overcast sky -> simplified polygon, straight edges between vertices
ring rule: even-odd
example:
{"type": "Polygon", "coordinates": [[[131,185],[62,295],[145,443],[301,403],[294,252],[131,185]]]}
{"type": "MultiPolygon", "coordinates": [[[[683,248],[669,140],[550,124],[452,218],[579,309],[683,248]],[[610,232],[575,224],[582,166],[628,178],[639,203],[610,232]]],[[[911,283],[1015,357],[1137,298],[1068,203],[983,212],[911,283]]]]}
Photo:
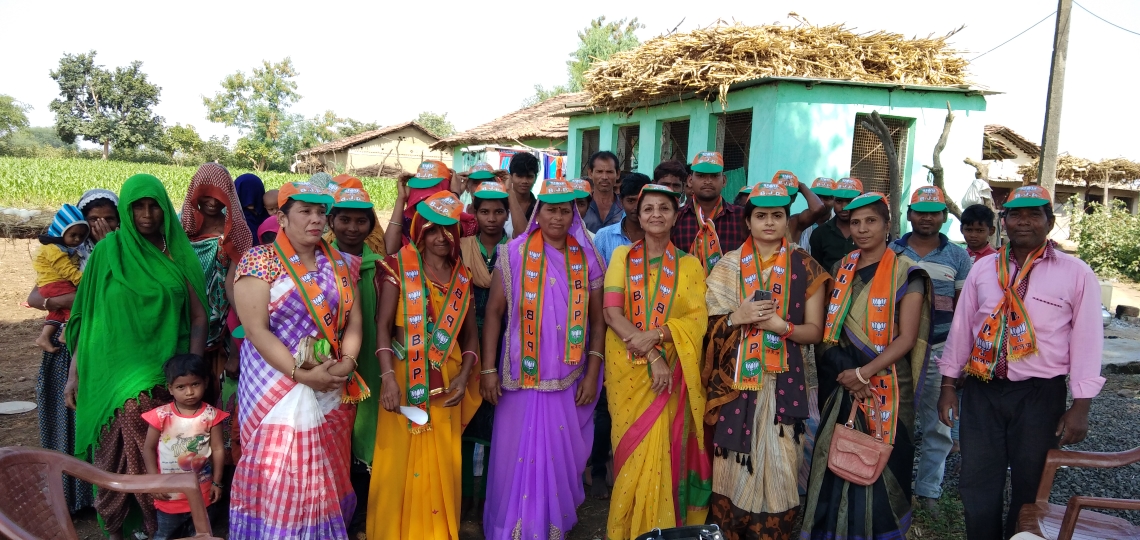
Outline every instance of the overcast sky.
{"type": "MultiPolygon", "coordinates": [[[[59,93],[49,74],[63,54],[97,50],[97,62],[109,67],[140,60],[151,81],[163,88],[157,112],[169,123],[193,124],[203,135],[234,133],[206,120],[201,97],[214,95],[225,75],[289,56],[300,73],[297,112],[310,116],[328,109],[359,120],[391,124],[414,118],[422,110],[445,113],[460,131],[516,109],[536,84],[552,85],[565,82],[567,54],[576,47],[576,32],[599,14],[612,19],[637,16],[647,27],[638,33],[643,41],[676,27],[686,31],[724,19],[752,24],[789,23],[788,12],[795,11],[815,24],[843,23],[859,31],[886,30],[908,35],[943,34],[963,24],[967,27],[951,40],[970,59],[1008,39],[1056,9],[1055,0],[916,2],[874,0],[793,2],[749,1],[704,2],[660,0],[654,2],[592,1],[526,3],[521,8],[502,3],[431,1],[391,2],[259,2],[242,0],[181,2],[96,2],[0,0],[0,13],[6,21],[0,39],[0,91],[34,107],[29,116],[34,126],[55,123],[47,104],[59,93]]],[[[1116,29],[1073,6],[1060,150],[1093,159],[1123,156],[1140,161],[1137,91],[1140,36],[1116,29]]],[[[1040,140],[1055,23],[1052,18],[969,66],[972,82],[1005,94],[988,98],[987,122],[1007,125],[1034,142],[1040,140]]],[[[1085,7],[1120,26],[1140,32],[1140,2],[1133,0],[1080,0],[1085,7]]]]}

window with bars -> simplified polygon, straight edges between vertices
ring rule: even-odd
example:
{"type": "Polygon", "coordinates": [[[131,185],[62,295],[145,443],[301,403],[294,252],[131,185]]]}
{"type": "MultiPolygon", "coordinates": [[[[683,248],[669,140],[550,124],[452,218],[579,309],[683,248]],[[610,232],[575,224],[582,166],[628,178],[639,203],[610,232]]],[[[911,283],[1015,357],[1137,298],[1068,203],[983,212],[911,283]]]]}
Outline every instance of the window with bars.
{"type": "Polygon", "coordinates": [[[600,142],[600,129],[589,129],[582,131],[580,160],[581,164],[580,178],[587,178],[588,158],[599,150],[600,142]]]}
{"type": "Polygon", "coordinates": [[[753,110],[746,110],[717,116],[715,147],[721,153],[724,160],[724,171],[726,183],[723,192],[726,199],[732,200],[740,189],[748,184],[747,173],[751,137],[753,114],[753,110]]]}
{"type": "Polygon", "coordinates": [[[661,149],[660,162],[672,160],[677,160],[683,163],[687,162],[687,154],[689,135],[690,121],[687,119],[681,120],[670,121],[662,123],[661,140],[661,149]]]}
{"type": "Polygon", "coordinates": [[[637,170],[637,154],[640,129],[639,125],[620,126],[618,131],[617,154],[619,160],[618,173],[623,174],[637,170]]]}
{"type": "MultiPolygon", "coordinates": [[[[861,125],[863,121],[870,121],[870,116],[866,114],[856,114],[855,126],[853,134],[850,176],[861,180],[865,191],[876,191],[886,194],[890,193],[889,163],[886,153],[879,138],[872,132],[861,125]]],[[[883,121],[890,131],[891,140],[895,147],[900,175],[905,171],[905,160],[909,128],[907,120],[883,117],[883,121]]]]}

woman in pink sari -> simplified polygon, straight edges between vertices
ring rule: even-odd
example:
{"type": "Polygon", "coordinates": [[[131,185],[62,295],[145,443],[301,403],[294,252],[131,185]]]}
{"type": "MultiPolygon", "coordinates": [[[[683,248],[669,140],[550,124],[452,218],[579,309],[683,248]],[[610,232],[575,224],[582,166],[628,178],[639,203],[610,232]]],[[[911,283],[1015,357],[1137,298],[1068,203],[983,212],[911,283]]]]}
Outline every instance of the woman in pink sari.
{"type": "Polygon", "coordinates": [[[602,310],[603,263],[573,205],[574,190],[564,181],[546,180],[538,197],[538,205],[527,231],[506,245],[499,246],[499,265],[494,271],[483,329],[482,396],[496,406],[488,475],[484,530],[487,540],[563,537],[577,522],[576,509],[585,499],[582,477],[593,440],[593,414],[601,381],[602,350],[605,331],[602,310]],[[505,317],[507,326],[500,359],[500,331],[505,317]]]}
{"type": "Polygon", "coordinates": [[[605,279],[605,317],[609,327],[606,338],[606,390],[612,414],[615,480],[608,521],[607,538],[633,538],[652,529],[704,524],[707,515],[711,483],[711,463],[703,445],[705,392],[701,377],[701,347],[707,323],[704,271],[701,261],[677,249],[669,240],[679,206],[679,195],[661,185],[647,184],[638,199],[638,216],[646,237],[630,246],[619,246],[612,255],[605,279]]]}

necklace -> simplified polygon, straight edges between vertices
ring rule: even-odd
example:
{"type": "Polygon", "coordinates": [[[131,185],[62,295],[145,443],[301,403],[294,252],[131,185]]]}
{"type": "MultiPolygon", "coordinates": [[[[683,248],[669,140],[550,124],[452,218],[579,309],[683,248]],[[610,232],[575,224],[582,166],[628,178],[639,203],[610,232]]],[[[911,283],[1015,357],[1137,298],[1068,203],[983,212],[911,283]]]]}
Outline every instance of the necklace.
{"type": "Polygon", "coordinates": [[[161,252],[166,254],[167,250],[167,241],[165,235],[163,235],[162,240],[162,245],[161,252]]]}

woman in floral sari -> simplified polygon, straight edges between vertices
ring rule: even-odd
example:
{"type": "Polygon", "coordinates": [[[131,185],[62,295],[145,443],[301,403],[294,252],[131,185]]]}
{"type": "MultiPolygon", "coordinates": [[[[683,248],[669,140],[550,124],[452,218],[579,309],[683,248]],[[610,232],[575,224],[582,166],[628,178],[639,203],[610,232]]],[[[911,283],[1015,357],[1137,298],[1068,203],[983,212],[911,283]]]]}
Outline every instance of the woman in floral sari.
{"type": "Polygon", "coordinates": [[[484,324],[482,379],[484,398],[496,405],[488,476],[487,503],[484,515],[484,536],[490,540],[564,537],[577,522],[576,508],[586,499],[581,479],[593,440],[593,417],[601,375],[605,329],[602,310],[603,263],[574,207],[575,191],[564,181],[546,179],[538,196],[538,203],[527,231],[499,249],[498,267],[494,270],[484,324]],[[507,335],[500,341],[503,316],[506,320],[507,335]]]}
{"type": "Polygon", "coordinates": [[[787,539],[793,534],[799,510],[797,474],[801,464],[808,407],[804,345],[818,342],[821,338],[828,275],[806,252],[786,241],[791,199],[783,185],[761,183],[754,186],[744,207],[745,224],[751,236],[740,248],[724,255],[709,275],[707,301],[710,318],[706,371],[708,399],[705,421],[713,432],[713,474],[710,522],[718,524],[728,539],[787,539]]]}
{"type": "Polygon", "coordinates": [[[247,336],[242,345],[239,388],[242,458],[236,469],[231,492],[230,539],[290,538],[295,539],[344,538],[356,501],[349,479],[350,440],[355,410],[354,402],[367,397],[367,391],[353,375],[361,342],[361,312],[355,287],[360,259],[331,248],[320,236],[326,224],[326,209],[333,201],[326,191],[304,183],[289,183],[279,190],[281,232],[273,243],[252,248],[239,263],[234,284],[237,309],[247,336]]]}
{"type": "Polygon", "coordinates": [[[461,433],[481,403],[477,379],[470,372],[478,363],[476,322],[470,311],[471,279],[460,259],[458,224],[462,205],[456,195],[442,190],[418,203],[409,228],[411,242],[380,262],[382,269],[376,338],[382,384],[374,453],[367,522],[367,537],[381,539],[426,539],[441,540],[458,538],[461,489],[461,433]],[[423,423],[414,423],[404,410],[427,417],[423,423]]]}
{"type": "Polygon", "coordinates": [[[231,415],[226,421],[224,441],[230,464],[237,462],[230,451],[241,444],[229,438],[231,423],[237,422],[236,403],[237,379],[232,375],[238,370],[238,354],[230,349],[231,343],[227,322],[233,291],[234,268],[255,241],[240,211],[242,207],[229,172],[221,165],[207,162],[199,168],[192,178],[181,211],[181,222],[201,265],[206,281],[207,312],[209,320],[205,358],[212,369],[213,377],[208,382],[206,399],[231,415]],[[223,381],[223,372],[229,372],[223,381]]]}
{"type": "Polygon", "coordinates": [[[632,538],[651,530],[706,522],[712,468],[703,446],[706,393],[701,380],[701,347],[707,323],[704,276],[700,261],[678,250],[669,240],[679,206],[678,195],[662,185],[648,184],[640,192],[637,216],[646,239],[615,249],[606,273],[604,304],[607,325],[605,374],[608,399],[611,407],[615,478],[608,520],[608,539],[632,538]]]}
{"type": "MultiPolygon", "coordinates": [[[[929,353],[931,283],[925,271],[909,258],[897,255],[885,245],[890,215],[883,194],[868,192],[849,202],[851,238],[858,248],[839,261],[835,269],[835,284],[830,294],[823,340],[817,351],[820,396],[826,397],[816,438],[801,536],[806,539],[862,538],[867,539],[904,539],[911,522],[911,487],[914,462],[914,420],[921,375],[929,353]],[[886,443],[894,445],[886,467],[873,485],[865,487],[849,483],[835,475],[828,467],[831,439],[838,425],[846,422],[855,403],[877,399],[880,415],[856,415],[855,429],[869,433],[868,421],[877,423],[886,443]]],[[[870,409],[859,403],[864,412],[870,409]]]]}

